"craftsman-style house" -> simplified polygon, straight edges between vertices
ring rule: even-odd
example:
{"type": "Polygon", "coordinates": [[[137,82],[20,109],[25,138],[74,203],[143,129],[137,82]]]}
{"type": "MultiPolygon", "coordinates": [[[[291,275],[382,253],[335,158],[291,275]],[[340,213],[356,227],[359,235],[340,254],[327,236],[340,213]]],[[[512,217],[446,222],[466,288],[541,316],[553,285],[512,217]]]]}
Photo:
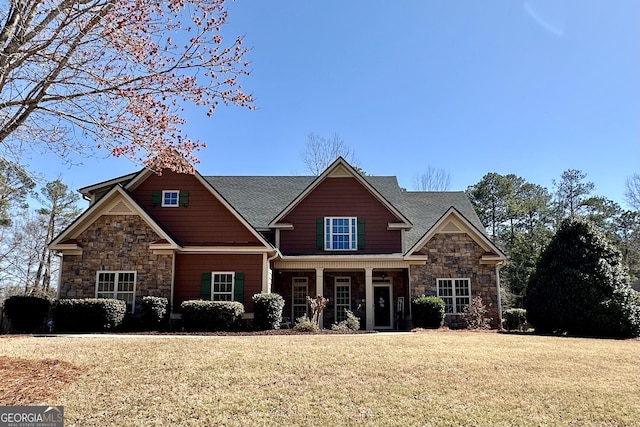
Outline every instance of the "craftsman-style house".
{"type": "Polygon", "coordinates": [[[194,299],[237,300],[244,304],[247,318],[253,317],[252,294],[273,291],[285,297],[284,317],[294,320],[307,312],[306,296],[323,295],[331,301],[324,311],[324,327],[345,318],[345,308],[360,316],[365,329],[400,329],[410,327],[410,299],[423,294],[437,295],[445,299],[448,326],[459,326],[460,314],[474,296],[481,295],[489,306],[494,328],[500,323],[499,269],[506,257],[489,239],[464,192],[409,192],[400,188],[395,177],[362,175],[340,157],[319,176],[210,176],[178,174],[166,171],[160,175],[147,169],[80,189],[91,206],[49,245],[63,256],[58,289],[59,298],[111,297],[126,300],[131,311],[137,310],[144,295],[168,297],[176,317],[182,301],[194,299]]]}

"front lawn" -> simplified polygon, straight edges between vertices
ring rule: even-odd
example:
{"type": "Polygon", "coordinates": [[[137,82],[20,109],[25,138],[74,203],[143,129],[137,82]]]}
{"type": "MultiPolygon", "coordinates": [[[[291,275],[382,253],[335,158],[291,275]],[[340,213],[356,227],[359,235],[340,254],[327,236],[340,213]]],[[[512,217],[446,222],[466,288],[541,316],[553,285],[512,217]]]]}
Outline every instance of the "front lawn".
{"type": "Polygon", "coordinates": [[[178,336],[66,337],[48,338],[22,337],[0,338],[0,405],[64,405],[66,426],[382,426],[640,426],[640,340],[625,341],[510,335],[482,332],[429,332],[404,334],[240,336],[178,336]],[[21,384],[21,393],[14,389],[21,384]]]}

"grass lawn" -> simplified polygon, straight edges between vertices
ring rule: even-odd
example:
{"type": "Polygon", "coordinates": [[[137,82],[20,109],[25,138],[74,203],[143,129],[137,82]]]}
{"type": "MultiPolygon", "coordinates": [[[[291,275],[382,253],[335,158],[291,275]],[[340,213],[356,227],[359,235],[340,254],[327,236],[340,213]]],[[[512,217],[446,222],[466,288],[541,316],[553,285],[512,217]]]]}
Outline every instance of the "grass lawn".
{"type": "Polygon", "coordinates": [[[640,340],[625,341],[510,335],[491,333],[431,332],[404,334],[245,336],[200,336],[66,337],[48,338],[20,337],[0,338],[0,405],[64,405],[66,426],[469,426],[640,426],[640,340]]]}

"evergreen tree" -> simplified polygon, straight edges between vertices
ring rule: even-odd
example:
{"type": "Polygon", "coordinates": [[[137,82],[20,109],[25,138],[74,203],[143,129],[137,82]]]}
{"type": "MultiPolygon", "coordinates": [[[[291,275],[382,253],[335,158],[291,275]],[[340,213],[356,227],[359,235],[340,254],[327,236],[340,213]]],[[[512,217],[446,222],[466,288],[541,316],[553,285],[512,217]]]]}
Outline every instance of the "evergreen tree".
{"type": "Polygon", "coordinates": [[[570,217],[562,222],[558,231],[541,255],[535,271],[531,276],[527,288],[524,302],[528,320],[538,332],[558,332],[579,335],[628,337],[640,335],[640,304],[637,296],[628,283],[629,277],[623,264],[621,255],[617,248],[610,244],[592,223],[582,218],[570,217]]]}

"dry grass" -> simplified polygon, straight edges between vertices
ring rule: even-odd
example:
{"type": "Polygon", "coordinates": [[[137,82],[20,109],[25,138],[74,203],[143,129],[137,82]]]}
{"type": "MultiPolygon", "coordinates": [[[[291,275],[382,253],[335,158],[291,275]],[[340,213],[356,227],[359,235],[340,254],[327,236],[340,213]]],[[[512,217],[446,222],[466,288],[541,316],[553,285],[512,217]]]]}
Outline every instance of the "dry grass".
{"type": "MultiPolygon", "coordinates": [[[[640,426],[640,341],[624,341],[507,335],[492,333],[428,332],[409,334],[246,336],[242,337],[103,337],[17,338],[0,340],[0,356],[29,361],[55,360],[72,370],[76,378],[65,386],[58,384],[59,394],[45,399],[36,393],[20,404],[65,405],[66,426],[295,426],[596,426],[640,426]]],[[[17,370],[13,376],[28,385],[33,372],[17,370]]]]}

